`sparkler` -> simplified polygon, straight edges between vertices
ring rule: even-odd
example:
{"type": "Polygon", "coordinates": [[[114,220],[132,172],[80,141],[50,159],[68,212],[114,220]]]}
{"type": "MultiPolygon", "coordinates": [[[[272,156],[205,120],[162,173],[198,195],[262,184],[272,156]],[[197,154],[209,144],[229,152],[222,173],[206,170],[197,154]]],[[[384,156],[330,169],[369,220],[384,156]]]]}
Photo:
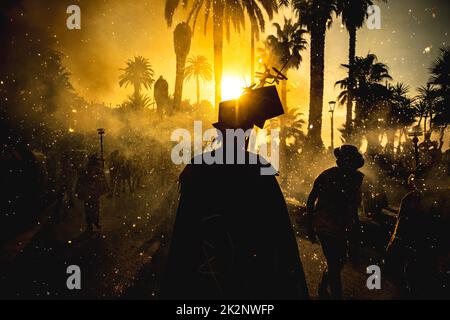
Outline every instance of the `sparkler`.
{"type": "Polygon", "coordinates": [[[263,72],[256,72],[255,74],[259,81],[258,83],[254,83],[249,86],[249,87],[243,89],[246,91],[264,87],[267,84],[271,85],[275,84],[279,84],[280,81],[284,80],[288,80],[288,78],[282,73],[284,69],[285,69],[292,57],[292,54],[286,61],[280,70],[275,67],[269,68],[266,63],[265,65],[264,63],[265,71],[263,72]],[[276,73],[272,73],[273,70],[276,73]]]}

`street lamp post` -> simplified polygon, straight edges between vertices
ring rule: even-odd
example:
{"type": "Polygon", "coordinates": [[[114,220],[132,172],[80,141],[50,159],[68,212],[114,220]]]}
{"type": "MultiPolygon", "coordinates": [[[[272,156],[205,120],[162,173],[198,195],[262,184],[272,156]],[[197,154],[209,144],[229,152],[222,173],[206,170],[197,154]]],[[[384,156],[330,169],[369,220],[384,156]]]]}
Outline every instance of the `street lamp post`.
{"type": "Polygon", "coordinates": [[[334,148],[334,114],[336,103],[335,101],[329,101],[329,110],[331,121],[331,149],[333,152],[334,148]]]}
{"type": "Polygon", "coordinates": [[[104,169],[104,158],[103,141],[103,136],[105,133],[105,129],[101,128],[100,127],[97,131],[100,137],[100,156],[102,164],[102,168],[104,169]]]}
{"type": "Polygon", "coordinates": [[[414,151],[415,165],[415,169],[416,171],[419,166],[419,150],[418,146],[419,138],[417,138],[423,134],[419,126],[415,126],[417,127],[413,127],[408,134],[408,136],[412,137],[412,141],[414,145],[414,151]]]}

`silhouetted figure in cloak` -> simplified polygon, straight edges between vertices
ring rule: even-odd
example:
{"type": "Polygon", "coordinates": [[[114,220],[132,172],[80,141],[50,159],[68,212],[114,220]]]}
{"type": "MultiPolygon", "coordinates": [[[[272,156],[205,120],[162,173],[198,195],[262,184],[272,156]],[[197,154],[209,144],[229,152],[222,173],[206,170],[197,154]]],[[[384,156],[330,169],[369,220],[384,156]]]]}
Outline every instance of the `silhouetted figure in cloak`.
{"type": "Polygon", "coordinates": [[[102,168],[101,160],[94,154],[89,157],[85,170],[82,171],[78,180],[77,187],[77,193],[79,198],[83,201],[85,213],[87,229],[87,233],[93,231],[93,226],[95,226],[99,229],[101,228],[100,223],[100,197],[108,192],[107,182],[102,168]]]}
{"type": "Polygon", "coordinates": [[[327,263],[319,289],[319,297],[324,298],[328,297],[328,286],[331,290],[331,298],[336,299],[342,299],[342,293],[341,272],[346,259],[348,248],[347,241],[353,230],[359,224],[358,209],[361,199],[361,187],[364,175],[357,170],[364,165],[364,160],[357,148],[351,145],[344,145],[335,149],[334,153],[337,160],[337,166],[326,170],[319,175],[316,180],[307,201],[308,229],[310,240],[314,242],[317,234],[320,241],[327,263]]]}
{"type": "Polygon", "coordinates": [[[224,110],[226,103],[222,103],[219,110],[219,122],[214,125],[222,135],[222,147],[196,157],[183,171],[180,177],[181,195],[170,248],[165,279],[161,292],[162,299],[308,299],[308,292],[296,240],[284,198],[275,176],[276,171],[263,159],[247,151],[248,139],[244,145],[235,142],[230,144],[225,132],[228,128],[245,130],[254,126],[251,120],[231,125],[220,116],[224,110]],[[222,154],[224,161],[234,151],[234,161],[239,151],[244,155],[246,164],[206,164],[206,159],[222,154]],[[261,168],[272,170],[272,175],[261,175],[261,168]],[[256,164],[250,164],[249,158],[256,159],[256,164]]]}

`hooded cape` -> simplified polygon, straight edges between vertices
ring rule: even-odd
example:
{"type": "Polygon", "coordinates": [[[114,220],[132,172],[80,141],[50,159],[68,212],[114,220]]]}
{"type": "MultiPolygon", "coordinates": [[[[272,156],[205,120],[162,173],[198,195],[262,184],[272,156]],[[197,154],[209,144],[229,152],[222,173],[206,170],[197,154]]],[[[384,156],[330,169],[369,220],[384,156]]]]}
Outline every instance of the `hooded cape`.
{"type": "Polygon", "coordinates": [[[181,193],[161,294],[162,299],[308,299],[308,292],[296,240],[284,198],[275,176],[261,175],[261,164],[208,165],[204,164],[191,164],[186,166],[180,177],[181,193]]]}

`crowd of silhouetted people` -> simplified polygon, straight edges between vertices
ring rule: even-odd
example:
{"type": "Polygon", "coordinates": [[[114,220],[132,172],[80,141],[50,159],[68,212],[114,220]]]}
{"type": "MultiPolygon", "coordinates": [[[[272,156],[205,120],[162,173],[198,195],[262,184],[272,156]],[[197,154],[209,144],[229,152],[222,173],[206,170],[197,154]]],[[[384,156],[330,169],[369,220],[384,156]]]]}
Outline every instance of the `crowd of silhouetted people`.
{"type": "MultiPolygon", "coordinates": [[[[389,236],[383,255],[385,264],[405,297],[448,297],[450,229],[448,201],[449,197],[450,151],[441,152],[442,146],[427,137],[416,149],[411,141],[404,142],[396,151],[388,147],[362,155],[355,146],[345,145],[332,151],[337,163],[318,175],[312,185],[307,202],[307,237],[313,242],[320,241],[327,265],[317,292],[322,299],[341,299],[343,295],[341,273],[352,247],[352,236],[360,227],[361,213],[377,221],[389,209],[395,221],[387,227],[389,236]],[[398,212],[394,215],[386,190],[392,187],[392,180],[405,187],[398,212]],[[368,183],[362,172],[366,167],[373,170],[375,178],[368,183]]],[[[207,208],[204,219],[210,219],[211,212],[221,215],[222,210],[237,213],[223,221],[216,217],[197,225],[187,222],[175,224],[174,237],[175,250],[182,257],[169,255],[169,262],[178,266],[170,269],[172,280],[179,279],[164,292],[169,299],[182,281],[185,285],[177,297],[192,294],[193,280],[197,285],[196,297],[202,297],[205,292],[214,292],[215,297],[306,298],[308,293],[301,264],[296,264],[298,254],[291,250],[281,257],[278,253],[294,244],[286,221],[277,221],[272,212],[281,212],[281,217],[287,217],[283,196],[273,197],[279,191],[276,180],[268,180],[255,175],[252,168],[221,168],[214,170],[206,166],[200,170],[194,166],[184,171],[180,179],[182,196],[179,210],[188,215],[200,207],[207,208]],[[191,253],[193,243],[185,240],[194,234],[216,241],[234,260],[219,261],[222,276],[210,282],[210,269],[195,278],[188,271],[196,267],[195,263],[207,268],[200,256],[196,262],[185,262],[185,255],[191,253]],[[265,199],[267,203],[255,211],[256,199],[251,203],[253,208],[244,206],[243,190],[238,189],[239,179],[244,179],[243,188],[259,199],[270,190],[265,199]],[[255,237],[260,242],[238,249],[240,240],[255,237]],[[230,200],[219,199],[220,193],[226,193],[227,187],[236,189],[230,200]],[[268,259],[276,264],[277,258],[283,265],[266,266],[265,270],[254,267],[265,263],[268,259]],[[233,225],[232,232],[226,229],[225,234],[232,235],[233,239],[220,238],[224,223],[228,228],[233,225]],[[271,274],[277,274],[275,283],[268,280],[271,274]],[[263,289],[258,283],[264,278],[264,284],[271,284],[263,289]],[[283,275],[287,270],[294,273],[287,277],[283,275]],[[274,244],[275,238],[285,239],[279,243],[274,244]],[[236,279],[236,268],[242,268],[236,279]],[[248,254],[259,258],[247,259],[248,254]]],[[[36,223],[40,213],[49,205],[54,205],[53,216],[56,222],[64,221],[64,211],[73,206],[77,197],[82,203],[88,233],[101,227],[100,197],[105,196],[111,200],[136,191],[144,186],[146,177],[151,174],[161,177],[160,183],[167,183],[167,169],[173,166],[170,161],[170,149],[154,141],[157,152],[131,152],[118,148],[105,156],[71,145],[45,153],[30,150],[25,143],[11,144],[1,151],[2,243],[36,223]]],[[[209,252],[215,249],[202,247],[209,252]]]]}

